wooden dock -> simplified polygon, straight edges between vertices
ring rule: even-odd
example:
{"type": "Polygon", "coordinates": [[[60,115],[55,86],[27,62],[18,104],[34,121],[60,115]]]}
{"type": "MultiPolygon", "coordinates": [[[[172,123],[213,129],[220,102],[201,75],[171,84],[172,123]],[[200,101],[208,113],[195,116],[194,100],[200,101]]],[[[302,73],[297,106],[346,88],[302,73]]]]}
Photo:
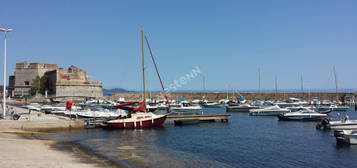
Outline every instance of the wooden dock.
{"type": "Polygon", "coordinates": [[[167,116],[167,119],[165,120],[172,121],[176,121],[191,120],[208,121],[213,121],[220,120],[222,122],[228,122],[228,119],[232,116],[230,115],[181,115],[179,116],[167,116]]]}

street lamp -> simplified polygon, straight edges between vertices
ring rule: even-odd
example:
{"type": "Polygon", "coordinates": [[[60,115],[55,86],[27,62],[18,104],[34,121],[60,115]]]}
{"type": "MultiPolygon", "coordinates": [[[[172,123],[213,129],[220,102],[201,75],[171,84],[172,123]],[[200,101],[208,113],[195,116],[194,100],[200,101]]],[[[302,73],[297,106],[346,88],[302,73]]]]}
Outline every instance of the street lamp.
{"type": "Polygon", "coordinates": [[[6,50],[7,48],[7,44],[6,37],[7,33],[12,31],[12,29],[10,29],[0,28],[0,32],[4,32],[5,33],[4,44],[4,62],[3,79],[3,119],[5,119],[6,113],[6,60],[7,54],[6,50]]]}

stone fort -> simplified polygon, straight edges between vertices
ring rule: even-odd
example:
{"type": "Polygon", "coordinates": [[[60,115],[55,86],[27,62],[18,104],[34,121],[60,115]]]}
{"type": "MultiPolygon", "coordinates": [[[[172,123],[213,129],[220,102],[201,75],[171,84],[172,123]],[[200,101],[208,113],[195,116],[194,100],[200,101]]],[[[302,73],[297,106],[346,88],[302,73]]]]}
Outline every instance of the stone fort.
{"type": "Polygon", "coordinates": [[[9,94],[15,97],[19,97],[29,95],[29,91],[31,88],[34,80],[38,75],[39,77],[46,76],[47,78],[47,91],[48,95],[57,97],[60,96],[74,96],[97,97],[103,97],[102,83],[95,81],[90,81],[86,71],[76,67],[72,65],[68,69],[64,69],[55,64],[35,63],[22,62],[20,63],[16,63],[16,67],[14,75],[9,77],[9,94]]]}

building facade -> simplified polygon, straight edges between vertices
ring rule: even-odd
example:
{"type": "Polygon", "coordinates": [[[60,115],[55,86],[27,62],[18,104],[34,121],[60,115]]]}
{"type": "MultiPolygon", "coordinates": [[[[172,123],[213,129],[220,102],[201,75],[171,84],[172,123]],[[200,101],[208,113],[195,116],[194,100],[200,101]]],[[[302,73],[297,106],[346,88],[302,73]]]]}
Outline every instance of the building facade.
{"type": "Polygon", "coordinates": [[[76,96],[99,97],[103,97],[102,84],[99,82],[93,81],[89,81],[87,73],[85,71],[74,66],[72,66],[67,69],[68,70],[60,68],[52,71],[46,72],[45,75],[47,76],[49,89],[49,94],[59,96],[71,96],[75,95],[76,96]]]}
{"type": "Polygon", "coordinates": [[[33,84],[34,79],[38,76],[40,77],[45,76],[48,78],[46,84],[48,89],[47,91],[48,95],[56,97],[61,96],[74,96],[97,97],[102,97],[103,95],[102,86],[101,82],[89,81],[88,76],[86,71],[78,68],[74,66],[69,67],[68,69],[64,69],[59,67],[55,64],[33,63],[24,62],[16,64],[16,68],[14,76],[9,76],[9,92],[11,96],[19,97],[29,95],[29,92],[33,84]]]}

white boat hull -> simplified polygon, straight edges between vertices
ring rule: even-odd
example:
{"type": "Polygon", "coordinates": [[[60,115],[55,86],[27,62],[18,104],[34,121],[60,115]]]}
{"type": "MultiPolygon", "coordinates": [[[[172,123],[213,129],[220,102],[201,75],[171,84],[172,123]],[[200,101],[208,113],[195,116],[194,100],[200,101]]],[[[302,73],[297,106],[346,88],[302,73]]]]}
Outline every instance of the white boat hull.
{"type": "Polygon", "coordinates": [[[338,130],[357,130],[357,120],[349,120],[345,121],[328,121],[324,123],[321,123],[326,125],[322,125],[327,129],[338,130]]]}
{"type": "Polygon", "coordinates": [[[357,132],[350,130],[338,130],[337,132],[337,129],[334,133],[334,135],[336,139],[336,143],[339,144],[344,144],[357,145],[357,132]]]}
{"type": "Polygon", "coordinates": [[[326,114],[322,114],[314,112],[290,112],[292,113],[279,114],[278,116],[279,120],[287,121],[291,120],[306,121],[318,121],[328,116],[326,114]]]}
{"type": "Polygon", "coordinates": [[[283,114],[288,112],[290,111],[282,110],[273,110],[269,111],[250,111],[249,114],[253,116],[278,116],[279,114],[283,114]]]}
{"type": "Polygon", "coordinates": [[[257,116],[279,116],[277,115],[282,114],[290,112],[290,110],[289,109],[281,108],[278,106],[267,106],[269,107],[265,107],[260,109],[251,109],[249,113],[250,115],[257,116]]]}

